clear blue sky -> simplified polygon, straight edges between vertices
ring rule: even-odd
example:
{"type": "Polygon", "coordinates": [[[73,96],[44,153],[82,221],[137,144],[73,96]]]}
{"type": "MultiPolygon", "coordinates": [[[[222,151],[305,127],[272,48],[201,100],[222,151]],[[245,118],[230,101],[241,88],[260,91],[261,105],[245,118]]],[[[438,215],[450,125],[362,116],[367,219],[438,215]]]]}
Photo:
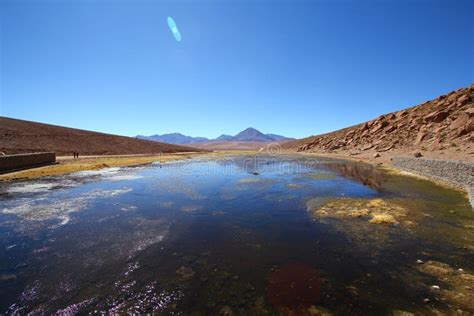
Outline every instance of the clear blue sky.
{"type": "Polygon", "coordinates": [[[378,0],[272,1],[268,0],[188,1],[133,0],[127,1],[97,0],[46,0],[42,1],[0,0],[2,29],[1,58],[1,115],[11,117],[124,135],[152,134],[178,131],[193,136],[216,137],[222,133],[234,134],[250,125],[264,132],[303,137],[340,128],[370,119],[382,114],[418,104],[474,82],[474,0],[378,0]],[[181,41],[177,41],[168,27],[168,15],[174,19],[181,35],[181,41]]]}

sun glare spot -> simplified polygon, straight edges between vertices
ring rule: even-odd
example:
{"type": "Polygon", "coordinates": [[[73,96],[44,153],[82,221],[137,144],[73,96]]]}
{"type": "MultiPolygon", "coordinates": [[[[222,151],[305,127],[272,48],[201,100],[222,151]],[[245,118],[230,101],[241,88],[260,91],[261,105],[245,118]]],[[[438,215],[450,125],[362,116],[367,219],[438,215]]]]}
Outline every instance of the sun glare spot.
{"type": "Polygon", "coordinates": [[[180,33],[176,24],[176,23],[172,17],[168,17],[167,20],[168,25],[173,35],[176,40],[176,41],[180,42],[181,40],[181,33],[180,33]]]}

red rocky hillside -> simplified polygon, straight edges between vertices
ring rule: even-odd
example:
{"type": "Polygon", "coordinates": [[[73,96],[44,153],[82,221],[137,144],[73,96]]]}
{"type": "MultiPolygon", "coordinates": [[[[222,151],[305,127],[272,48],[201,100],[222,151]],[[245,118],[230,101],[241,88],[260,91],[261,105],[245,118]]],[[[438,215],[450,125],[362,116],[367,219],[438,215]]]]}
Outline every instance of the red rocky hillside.
{"type": "Polygon", "coordinates": [[[472,161],[474,153],[472,145],[474,138],[473,134],[474,126],[474,84],[467,88],[463,88],[441,96],[434,100],[400,111],[383,115],[371,121],[329,133],[289,142],[283,144],[283,148],[298,151],[358,155],[376,157],[380,155],[389,155],[420,152],[424,155],[437,158],[458,159],[472,161]]]}

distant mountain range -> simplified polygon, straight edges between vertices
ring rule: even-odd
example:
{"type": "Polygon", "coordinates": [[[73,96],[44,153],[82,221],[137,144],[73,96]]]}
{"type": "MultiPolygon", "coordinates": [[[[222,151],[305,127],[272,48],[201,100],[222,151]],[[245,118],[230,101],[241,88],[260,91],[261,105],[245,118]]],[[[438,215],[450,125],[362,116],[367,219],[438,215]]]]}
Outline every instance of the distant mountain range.
{"type": "Polygon", "coordinates": [[[187,144],[205,142],[209,141],[210,140],[204,137],[193,137],[184,135],[180,133],[168,133],[170,134],[156,135],[147,136],[139,135],[135,138],[154,141],[167,143],[170,144],[187,144]]]}
{"type": "Polygon", "coordinates": [[[162,142],[170,144],[193,144],[213,142],[227,142],[225,141],[233,142],[237,141],[242,142],[269,142],[278,141],[293,140],[293,138],[289,138],[284,136],[273,134],[264,134],[252,127],[246,129],[234,136],[224,134],[214,139],[210,139],[203,137],[193,137],[185,135],[178,133],[173,133],[160,135],[156,135],[146,136],[140,135],[136,136],[136,138],[153,141],[162,142]]]}

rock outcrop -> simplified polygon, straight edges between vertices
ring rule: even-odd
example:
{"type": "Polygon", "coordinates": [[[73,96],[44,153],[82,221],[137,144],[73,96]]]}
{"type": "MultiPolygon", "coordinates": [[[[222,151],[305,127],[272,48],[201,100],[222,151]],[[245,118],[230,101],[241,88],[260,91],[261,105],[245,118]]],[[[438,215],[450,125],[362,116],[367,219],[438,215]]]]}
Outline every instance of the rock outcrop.
{"type": "Polygon", "coordinates": [[[351,156],[370,152],[372,157],[375,151],[379,153],[398,150],[411,151],[418,150],[430,152],[442,151],[448,149],[452,152],[463,152],[469,155],[474,155],[471,149],[474,139],[473,133],[474,127],[474,84],[469,87],[460,89],[441,96],[434,100],[400,111],[382,115],[377,118],[367,122],[330,133],[284,143],[282,147],[286,149],[308,152],[337,153],[349,152],[351,156]]]}

